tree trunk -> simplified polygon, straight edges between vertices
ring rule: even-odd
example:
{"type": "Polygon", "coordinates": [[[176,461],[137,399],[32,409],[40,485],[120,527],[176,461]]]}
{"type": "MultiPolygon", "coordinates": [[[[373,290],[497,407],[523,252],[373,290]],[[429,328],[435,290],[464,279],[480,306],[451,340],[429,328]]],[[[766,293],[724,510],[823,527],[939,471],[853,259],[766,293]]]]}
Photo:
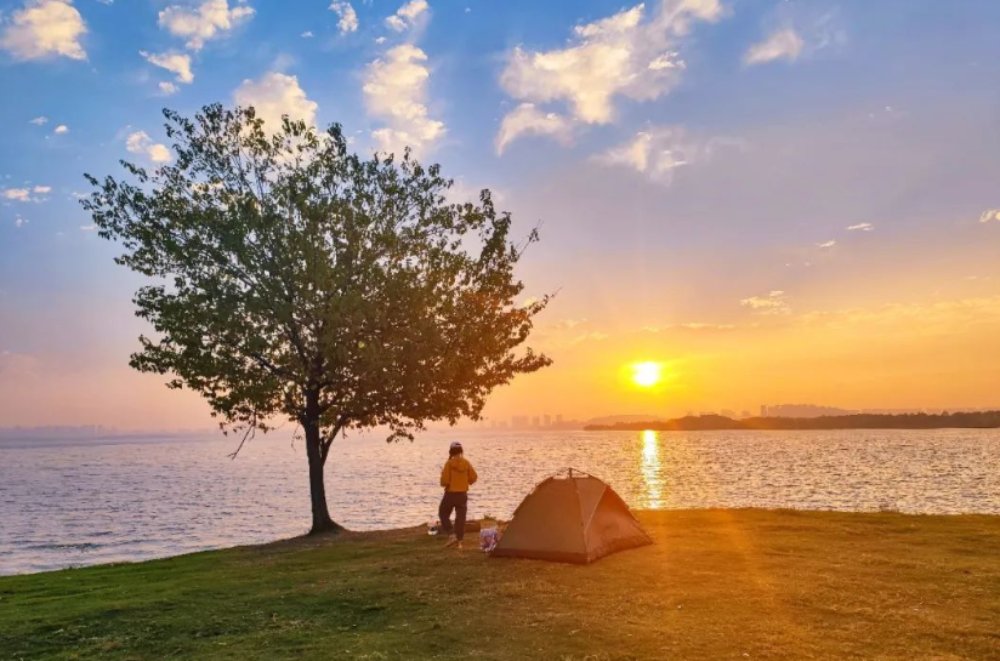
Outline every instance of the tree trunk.
{"type": "Polygon", "coordinates": [[[308,418],[304,425],[309,471],[312,517],[312,526],[308,534],[312,535],[327,532],[337,532],[344,529],[332,520],[329,514],[325,493],[324,474],[324,460],[322,455],[320,434],[318,417],[308,418]]]}

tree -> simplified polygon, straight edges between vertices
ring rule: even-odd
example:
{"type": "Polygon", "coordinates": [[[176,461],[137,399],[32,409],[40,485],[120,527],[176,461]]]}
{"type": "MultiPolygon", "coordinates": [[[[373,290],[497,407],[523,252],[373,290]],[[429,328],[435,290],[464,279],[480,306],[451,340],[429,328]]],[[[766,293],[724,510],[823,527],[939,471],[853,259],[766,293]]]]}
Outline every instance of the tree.
{"type": "Polygon", "coordinates": [[[549,358],[522,346],[548,297],[518,305],[523,286],[513,272],[525,248],[539,238],[534,231],[518,246],[508,239],[512,218],[496,211],[489,190],[483,190],[477,203],[449,203],[445,196],[452,182],[441,177],[438,165],[425,168],[409,155],[363,158],[349,152],[339,124],[320,131],[286,117],[272,134],[251,108],[228,109],[212,104],[190,119],[165,109],[167,135],[174,141],[175,162],[153,171],[122,161],[133,182],[87,177],[96,190],[82,204],[92,215],[100,236],[123,246],[117,262],[153,280],[135,294],[136,315],[151,322],[157,337],[140,336],[141,349],[129,361],[136,370],[172,376],[168,388],[190,388],[205,397],[224,432],[241,431],[240,449],[249,436],[270,430],[283,417],[301,425],[308,459],[313,533],[340,528],[330,517],[325,496],[324,467],[336,437],[347,430],[386,426],[389,441],[410,438],[428,421],[478,417],[492,388],[550,364],[549,358]]]}

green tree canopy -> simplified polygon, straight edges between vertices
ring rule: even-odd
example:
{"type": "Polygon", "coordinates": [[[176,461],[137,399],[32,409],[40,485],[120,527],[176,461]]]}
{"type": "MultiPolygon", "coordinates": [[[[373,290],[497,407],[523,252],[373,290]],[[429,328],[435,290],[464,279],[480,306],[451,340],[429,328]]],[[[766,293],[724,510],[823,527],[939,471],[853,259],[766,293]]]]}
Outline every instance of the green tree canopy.
{"type": "Polygon", "coordinates": [[[171,375],[170,388],[188,387],[204,396],[224,430],[267,431],[277,419],[290,419],[303,428],[310,473],[313,532],[338,528],[327,512],[323,469],[335,438],[344,430],[386,426],[391,440],[410,437],[428,421],[478,418],[490,391],[521,373],[536,371],[551,361],[528,348],[519,350],[548,299],[518,305],[523,286],[513,272],[526,246],[538,239],[534,231],[518,246],[509,239],[511,217],[495,209],[489,190],[482,191],[477,202],[449,203],[445,196],[452,182],[442,177],[437,164],[424,168],[406,152],[402,158],[352,155],[338,124],[323,132],[288,118],[272,133],[250,108],[228,109],[212,104],[190,119],[164,110],[176,161],[152,172],[123,161],[130,181],[86,176],[96,190],[82,204],[92,215],[101,237],[118,242],[124,252],[115,261],[151,279],[134,297],[138,315],[152,323],[154,337],[140,336],[141,350],[132,355],[131,365],[140,371],[171,375]]]}

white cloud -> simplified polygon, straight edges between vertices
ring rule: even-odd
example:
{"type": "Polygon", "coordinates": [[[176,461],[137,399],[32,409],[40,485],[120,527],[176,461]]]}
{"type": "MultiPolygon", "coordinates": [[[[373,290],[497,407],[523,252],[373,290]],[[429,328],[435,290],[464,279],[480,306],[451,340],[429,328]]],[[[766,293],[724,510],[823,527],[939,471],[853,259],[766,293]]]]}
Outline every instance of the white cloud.
{"type": "Polygon", "coordinates": [[[174,83],[170,82],[159,82],[158,86],[161,92],[166,95],[170,95],[176,93],[179,89],[174,83]]]}
{"type": "Polygon", "coordinates": [[[70,0],[26,0],[24,7],[14,12],[11,20],[0,35],[0,47],[11,53],[16,59],[25,60],[39,59],[54,56],[61,56],[79,60],[86,59],[86,53],[79,40],[88,31],[81,16],[70,0]]]}
{"type": "Polygon", "coordinates": [[[834,240],[830,240],[820,243],[818,243],[817,246],[822,249],[827,249],[831,248],[835,246],[837,242],[834,240]]]}
{"type": "Polygon", "coordinates": [[[205,0],[196,7],[173,5],[159,12],[158,18],[160,26],[175,36],[186,39],[186,46],[193,50],[200,50],[206,42],[235,27],[237,23],[252,16],[256,12],[252,7],[241,5],[230,9],[227,0],[205,0]]]}
{"type": "Polygon", "coordinates": [[[575,121],[591,124],[606,124],[614,120],[616,99],[621,97],[636,101],[649,101],[668,93],[678,82],[685,65],[678,52],[682,37],[688,34],[696,21],[714,22],[723,16],[723,10],[719,0],[662,0],[647,19],[645,5],[641,4],[592,23],[576,26],[569,47],[547,51],[530,51],[518,46],[511,52],[500,78],[501,85],[510,96],[521,101],[542,104],[556,102],[564,103],[575,121]]]}
{"type": "Polygon", "coordinates": [[[979,221],[981,223],[987,223],[993,221],[1000,222],[1000,209],[989,209],[981,214],[979,221]]]}
{"type": "Polygon", "coordinates": [[[14,218],[15,219],[14,223],[16,228],[20,228],[28,222],[30,222],[19,215],[14,218]]]}
{"type": "Polygon", "coordinates": [[[427,82],[430,74],[426,65],[427,55],[419,48],[411,44],[403,44],[390,49],[384,56],[370,63],[367,68],[363,89],[367,110],[373,115],[384,120],[388,126],[372,131],[379,150],[401,154],[404,147],[409,146],[417,152],[430,145],[442,136],[446,129],[442,122],[430,118],[425,102],[427,82]]]}
{"type": "Polygon", "coordinates": [[[31,191],[27,188],[10,188],[0,191],[0,195],[5,199],[14,201],[25,202],[31,201],[31,191]]]}
{"type": "Polygon", "coordinates": [[[753,296],[740,300],[740,305],[751,309],[760,314],[786,314],[791,311],[784,297],[786,292],[779,290],[772,290],[765,296],[753,296]]]}
{"type": "Polygon", "coordinates": [[[157,54],[144,51],[140,51],[140,55],[153,65],[160,67],[175,74],[178,82],[191,84],[195,78],[191,69],[191,59],[190,55],[176,52],[169,52],[157,54]]]}
{"type": "Polygon", "coordinates": [[[61,124],[56,127],[53,132],[58,135],[66,134],[70,131],[67,125],[61,124]]]}
{"type": "Polygon", "coordinates": [[[313,38],[314,36],[313,32],[309,31],[305,31],[299,35],[303,38],[313,38]]]}
{"type": "Polygon", "coordinates": [[[46,194],[50,193],[52,189],[51,186],[39,185],[35,185],[31,191],[37,194],[46,194]]]}
{"type": "Polygon", "coordinates": [[[655,181],[670,183],[675,169],[690,164],[695,157],[696,146],[688,142],[682,129],[674,127],[661,127],[638,132],[633,139],[612,149],[600,156],[598,160],[606,164],[628,166],[655,181]]]}
{"type": "Polygon", "coordinates": [[[415,25],[419,19],[429,8],[429,6],[426,0],[411,0],[399,8],[396,13],[390,16],[385,19],[385,25],[396,32],[401,32],[415,25]]]}
{"type": "Polygon", "coordinates": [[[794,29],[786,28],[774,32],[763,41],[751,46],[745,54],[743,60],[744,64],[748,66],[765,63],[781,59],[792,61],[796,60],[803,50],[804,42],[794,29]]]}
{"type": "Polygon", "coordinates": [[[78,228],[82,231],[87,232],[92,232],[97,230],[96,225],[90,224],[92,225],[81,226],[78,228]]]}
{"type": "Polygon", "coordinates": [[[39,116],[32,119],[29,123],[37,126],[41,126],[45,124],[49,121],[47,117],[43,116],[39,116]]]}
{"type": "Polygon", "coordinates": [[[171,154],[168,148],[162,144],[156,143],[143,131],[136,131],[128,135],[126,139],[126,149],[131,153],[144,155],[150,159],[153,163],[161,164],[170,162],[171,158],[171,154]]]}
{"type": "Polygon", "coordinates": [[[672,181],[675,172],[678,168],[709,160],[720,148],[744,148],[746,144],[743,140],[730,137],[718,136],[707,139],[697,139],[690,137],[681,126],[654,126],[638,132],[633,138],[595,157],[595,161],[607,165],[628,167],[644,175],[652,181],[669,185],[672,181]]]}
{"type": "Polygon", "coordinates": [[[872,231],[875,227],[870,223],[865,222],[848,226],[845,228],[849,231],[872,231]]]}
{"type": "Polygon", "coordinates": [[[296,76],[271,71],[255,81],[246,79],[234,93],[234,99],[239,106],[253,106],[256,110],[257,117],[263,119],[267,127],[273,132],[281,127],[282,115],[286,114],[293,120],[303,120],[309,125],[315,124],[315,117],[318,105],[307,97],[296,76]]]}
{"type": "Polygon", "coordinates": [[[571,140],[573,127],[572,121],[568,118],[553,112],[546,112],[539,110],[533,103],[523,103],[503,118],[500,128],[495,140],[497,155],[502,154],[506,147],[519,136],[527,134],[551,136],[558,141],[565,144],[571,140]]]}
{"type": "Polygon", "coordinates": [[[359,24],[357,15],[352,5],[348,2],[333,2],[328,9],[335,12],[339,16],[338,27],[342,35],[357,31],[359,24]]]}

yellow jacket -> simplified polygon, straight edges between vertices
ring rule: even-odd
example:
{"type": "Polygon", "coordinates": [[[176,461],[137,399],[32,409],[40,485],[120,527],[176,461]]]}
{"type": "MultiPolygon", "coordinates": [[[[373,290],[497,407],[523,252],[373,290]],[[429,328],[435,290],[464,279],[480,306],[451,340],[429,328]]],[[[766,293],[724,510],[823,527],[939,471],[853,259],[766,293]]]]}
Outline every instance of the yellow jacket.
{"type": "Polygon", "coordinates": [[[448,459],[444,466],[441,475],[440,484],[449,492],[467,492],[470,485],[474,484],[478,477],[476,472],[470,462],[463,457],[458,455],[448,459]]]}

